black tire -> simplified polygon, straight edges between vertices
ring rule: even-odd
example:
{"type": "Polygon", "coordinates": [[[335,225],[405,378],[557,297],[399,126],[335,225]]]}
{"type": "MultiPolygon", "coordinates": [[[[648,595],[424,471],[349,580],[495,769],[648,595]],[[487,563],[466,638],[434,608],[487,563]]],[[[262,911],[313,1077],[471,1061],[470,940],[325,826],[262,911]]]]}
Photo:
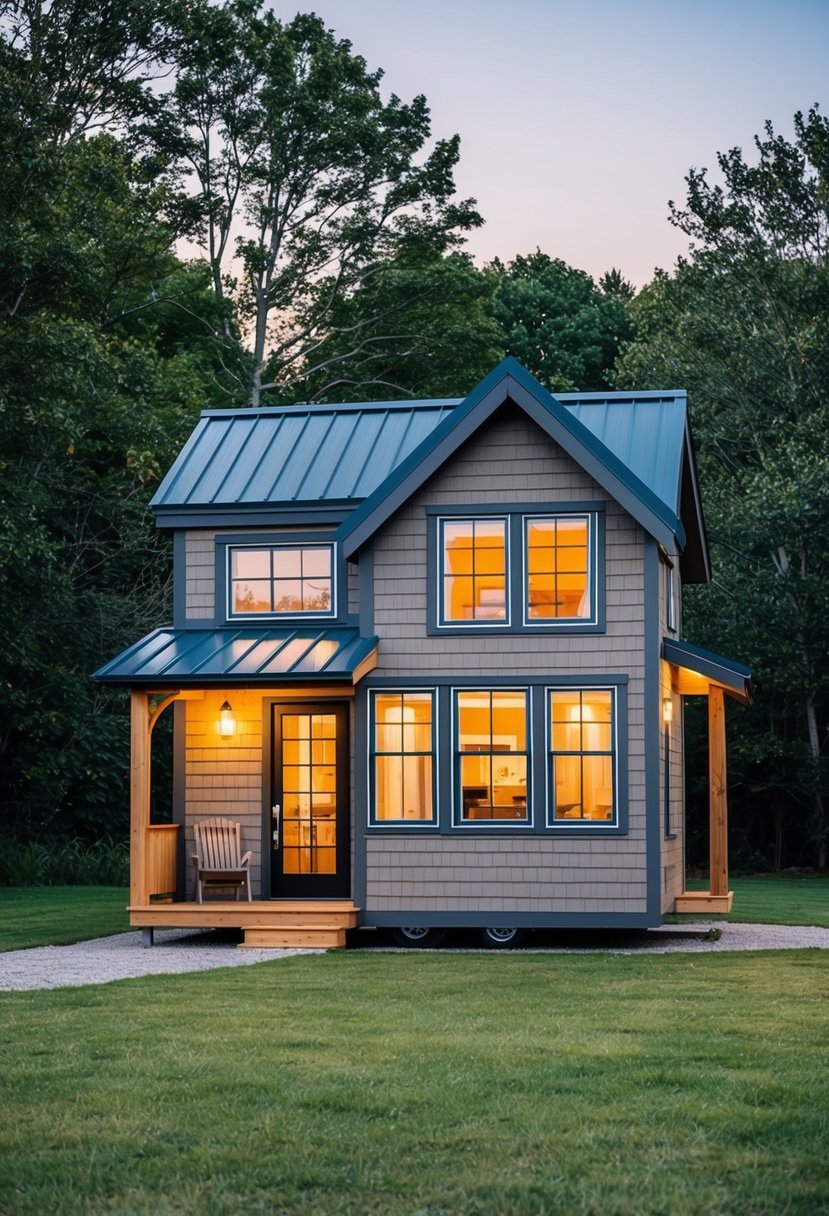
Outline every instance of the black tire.
{"type": "Polygon", "coordinates": [[[514,927],[488,927],[481,930],[480,934],[481,942],[486,948],[495,949],[510,949],[515,948],[520,944],[522,937],[522,931],[514,927]]]}
{"type": "Polygon", "coordinates": [[[409,948],[422,948],[439,946],[445,937],[445,930],[428,927],[410,926],[404,926],[391,929],[392,939],[397,946],[409,948]]]}

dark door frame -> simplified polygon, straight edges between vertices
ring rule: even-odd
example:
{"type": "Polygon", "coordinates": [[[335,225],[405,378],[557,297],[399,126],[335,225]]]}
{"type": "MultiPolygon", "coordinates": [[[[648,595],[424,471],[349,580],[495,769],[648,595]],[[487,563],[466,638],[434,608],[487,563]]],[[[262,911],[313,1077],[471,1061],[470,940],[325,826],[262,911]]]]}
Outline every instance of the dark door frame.
{"type": "Polygon", "coordinates": [[[263,786],[262,899],[322,899],[351,898],[351,816],[350,729],[350,700],[345,698],[309,697],[298,698],[267,698],[263,707],[263,786]],[[338,720],[336,753],[337,821],[336,850],[337,866],[336,875],[298,875],[284,884],[293,889],[281,890],[275,895],[276,876],[274,871],[275,857],[272,847],[273,818],[272,807],[275,801],[277,764],[281,750],[277,736],[277,727],[284,713],[335,714],[338,720]]]}

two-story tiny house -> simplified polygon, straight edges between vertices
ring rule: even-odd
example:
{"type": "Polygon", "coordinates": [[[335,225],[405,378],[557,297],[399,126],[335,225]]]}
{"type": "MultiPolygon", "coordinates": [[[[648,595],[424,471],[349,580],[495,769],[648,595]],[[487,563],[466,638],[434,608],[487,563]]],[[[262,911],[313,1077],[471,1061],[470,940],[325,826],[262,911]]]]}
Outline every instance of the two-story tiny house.
{"type": "Polygon", "coordinates": [[[530,927],[647,927],[670,911],[728,907],[723,694],[747,702],[751,678],[744,667],[680,641],[682,586],[709,581],[709,564],[684,393],[680,391],[551,395],[509,358],[464,399],[207,411],[153,499],[159,526],[174,532],[175,618],[95,673],[99,680],[132,688],[131,921],[137,925],[241,925],[248,945],[299,941],[342,944],[345,925],[391,926],[414,941],[443,926],[480,927],[499,941],[530,927]],[[702,896],[684,891],[683,696],[709,697],[712,885],[702,896]],[[242,824],[245,847],[254,851],[254,902],[211,901],[195,906],[186,870],[195,822],[219,814],[242,824]],[[168,703],[175,706],[176,787],[173,826],[149,823],[151,727],[168,703]]]}

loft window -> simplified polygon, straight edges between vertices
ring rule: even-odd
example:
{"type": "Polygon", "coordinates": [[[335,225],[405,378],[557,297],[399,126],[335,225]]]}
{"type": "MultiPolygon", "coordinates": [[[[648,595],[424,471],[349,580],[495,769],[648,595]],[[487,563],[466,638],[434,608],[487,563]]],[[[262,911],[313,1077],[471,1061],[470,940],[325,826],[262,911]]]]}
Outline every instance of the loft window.
{"type": "Polygon", "coordinates": [[[442,520],[441,531],[442,618],[446,623],[493,622],[507,622],[507,526],[504,518],[442,520]]]}
{"type": "Polygon", "coordinates": [[[434,695],[432,691],[383,691],[372,693],[371,751],[372,755],[372,823],[434,824],[436,820],[433,784],[434,760],[434,695]]]}
{"type": "Polygon", "coordinates": [[[457,822],[479,824],[528,822],[528,696],[526,690],[496,690],[476,689],[455,692],[457,822]]]}
{"type": "Polygon", "coordinates": [[[587,509],[581,504],[571,510],[527,511],[517,506],[500,509],[478,508],[475,514],[452,516],[437,512],[429,533],[435,583],[429,604],[428,633],[505,632],[604,630],[603,579],[601,564],[603,548],[602,507],[587,509]]]}
{"type": "Polygon", "coordinates": [[[525,619],[527,623],[589,620],[594,616],[591,589],[591,574],[590,515],[553,515],[525,517],[525,619]]]}
{"type": "Polygon", "coordinates": [[[240,546],[229,548],[229,616],[334,616],[336,611],[332,544],[308,545],[240,546]]]}
{"type": "Polygon", "coordinates": [[[613,689],[567,689],[549,690],[551,819],[550,826],[604,825],[615,826],[617,822],[615,715],[613,689]]]}

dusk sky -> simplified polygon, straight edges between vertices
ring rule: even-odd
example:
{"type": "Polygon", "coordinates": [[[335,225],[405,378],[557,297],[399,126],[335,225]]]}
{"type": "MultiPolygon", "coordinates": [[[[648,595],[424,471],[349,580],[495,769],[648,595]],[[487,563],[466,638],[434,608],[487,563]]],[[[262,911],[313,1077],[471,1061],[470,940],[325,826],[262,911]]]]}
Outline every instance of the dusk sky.
{"type": "MultiPolygon", "coordinates": [[[[596,276],[615,265],[640,287],[658,266],[669,270],[684,247],[682,236],[668,224],[668,200],[683,201],[689,167],[716,167],[716,153],[737,145],[748,151],[767,118],[782,135],[791,136],[793,114],[817,102],[829,113],[829,0],[537,0],[308,0],[312,8],[374,68],[385,69],[384,87],[405,100],[424,92],[430,105],[435,136],[461,135],[461,162],[456,176],[461,195],[476,197],[487,224],[467,245],[479,262],[542,250],[596,276]]],[[[279,16],[291,18],[298,6],[271,0],[279,16]]]]}

